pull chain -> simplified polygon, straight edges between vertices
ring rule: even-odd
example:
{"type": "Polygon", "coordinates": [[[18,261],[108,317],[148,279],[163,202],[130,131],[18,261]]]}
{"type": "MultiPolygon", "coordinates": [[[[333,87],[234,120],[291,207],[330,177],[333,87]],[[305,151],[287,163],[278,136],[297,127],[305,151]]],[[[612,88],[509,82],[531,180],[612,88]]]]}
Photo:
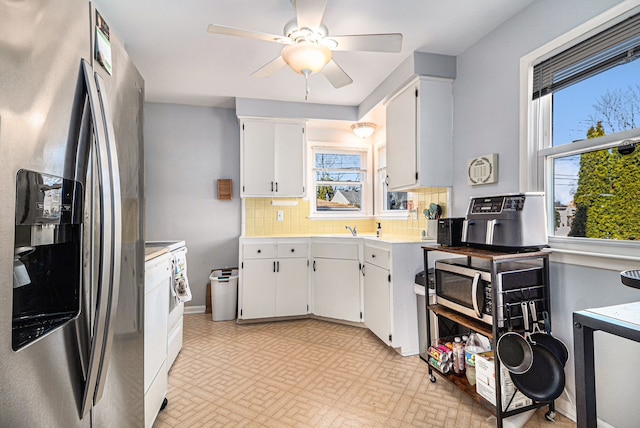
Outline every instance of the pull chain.
{"type": "Polygon", "coordinates": [[[308,70],[302,70],[302,72],[305,78],[305,101],[308,101],[310,90],[308,80],[309,74],[310,76],[310,71],[308,70]]]}

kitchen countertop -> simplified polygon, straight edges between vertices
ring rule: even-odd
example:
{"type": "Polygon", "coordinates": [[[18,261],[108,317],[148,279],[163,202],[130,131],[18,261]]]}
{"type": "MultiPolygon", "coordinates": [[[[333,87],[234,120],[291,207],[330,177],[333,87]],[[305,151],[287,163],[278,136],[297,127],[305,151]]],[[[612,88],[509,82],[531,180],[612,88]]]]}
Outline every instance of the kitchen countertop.
{"type": "Polygon", "coordinates": [[[403,235],[385,235],[383,232],[382,237],[378,238],[373,234],[365,234],[354,236],[347,234],[343,234],[335,235],[337,234],[319,235],[297,234],[262,236],[242,236],[243,239],[275,239],[298,238],[309,238],[344,239],[365,239],[368,241],[378,241],[386,243],[413,243],[436,244],[436,239],[429,239],[425,240],[418,237],[414,237],[403,235]]]}
{"type": "Polygon", "coordinates": [[[152,259],[161,255],[169,252],[169,249],[167,247],[151,246],[145,246],[145,262],[146,262],[152,259]]]}

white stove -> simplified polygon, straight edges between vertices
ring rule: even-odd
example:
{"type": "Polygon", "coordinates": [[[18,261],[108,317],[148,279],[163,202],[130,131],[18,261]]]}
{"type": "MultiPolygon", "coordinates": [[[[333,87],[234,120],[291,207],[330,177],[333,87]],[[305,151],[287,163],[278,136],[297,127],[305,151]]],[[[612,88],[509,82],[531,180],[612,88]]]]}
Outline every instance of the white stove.
{"type": "Polygon", "coordinates": [[[182,347],[183,339],[183,324],[184,302],[191,300],[191,292],[188,284],[187,269],[187,249],[185,241],[146,241],[146,247],[162,247],[166,248],[170,251],[172,258],[172,277],[171,286],[169,291],[168,344],[167,357],[168,369],[171,367],[182,347]]]}

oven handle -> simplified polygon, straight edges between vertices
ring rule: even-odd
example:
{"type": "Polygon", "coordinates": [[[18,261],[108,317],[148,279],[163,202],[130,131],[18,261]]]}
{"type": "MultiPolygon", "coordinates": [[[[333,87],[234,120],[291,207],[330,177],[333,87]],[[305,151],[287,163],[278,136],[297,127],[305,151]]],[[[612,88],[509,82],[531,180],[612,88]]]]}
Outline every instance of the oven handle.
{"type": "Polygon", "coordinates": [[[482,314],[479,307],[478,302],[477,296],[478,286],[480,282],[481,277],[481,273],[475,273],[474,276],[472,284],[472,300],[473,308],[475,313],[478,318],[482,318],[482,314]]]}

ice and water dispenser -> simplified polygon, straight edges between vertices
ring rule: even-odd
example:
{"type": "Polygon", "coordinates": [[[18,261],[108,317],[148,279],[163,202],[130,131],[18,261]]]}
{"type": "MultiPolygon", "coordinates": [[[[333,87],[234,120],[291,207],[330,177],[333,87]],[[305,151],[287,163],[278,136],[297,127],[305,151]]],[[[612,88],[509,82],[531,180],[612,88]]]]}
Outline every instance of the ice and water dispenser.
{"type": "Polygon", "coordinates": [[[19,170],[16,179],[15,238],[13,270],[13,283],[12,346],[16,351],[61,326],[78,315],[80,310],[82,266],[82,187],[80,183],[51,175],[25,170],[19,170]]]}

